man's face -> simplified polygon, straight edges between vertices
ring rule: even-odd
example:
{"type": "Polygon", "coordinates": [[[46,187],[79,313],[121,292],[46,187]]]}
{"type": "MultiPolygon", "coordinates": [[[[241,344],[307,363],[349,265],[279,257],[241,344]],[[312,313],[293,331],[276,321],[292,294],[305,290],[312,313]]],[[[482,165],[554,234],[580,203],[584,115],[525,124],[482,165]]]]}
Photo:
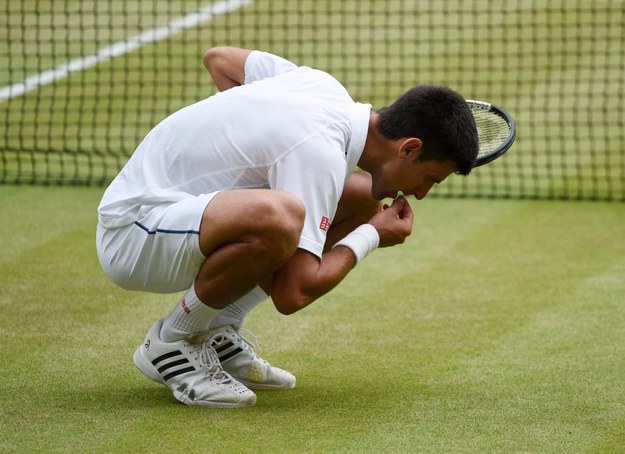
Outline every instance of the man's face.
{"type": "Polygon", "coordinates": [[[380,200],[387,198],[395,198],[399,190],[407,196],[412,194],[419,200],[423,199],[427,194],[434,184],[440,183],[457,170],[456,164],[450,161],[445,161],[441,162],[433,160],[428,160],[422,161],[418,159],[414,160],[397,159],[388,163],[372,176],[372,195],[375,199],[380,200]]]}

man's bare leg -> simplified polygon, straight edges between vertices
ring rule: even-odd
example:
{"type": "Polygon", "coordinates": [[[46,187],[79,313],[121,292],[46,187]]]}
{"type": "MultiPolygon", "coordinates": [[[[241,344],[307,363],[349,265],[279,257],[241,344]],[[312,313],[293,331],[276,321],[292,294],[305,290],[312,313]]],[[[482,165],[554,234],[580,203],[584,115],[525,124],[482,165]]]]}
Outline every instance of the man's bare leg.
{"type": "Polygon", "coordinates": [[[177,400],[189,405],[216,407],[247,407],[255,404],[256,396],[252,391],[226,373],[222,361],[212,344],[219,345],[220,351],[232,342],[238,342],[241,353],[229,359],[236,378],[259,389],[287,389],[295,386],[295,376],[285,371],[272,367],[256,355],[244,349],[244,342],[233,329],[225,330],[207,340],[206,333],[210,322],[220,310],[258,285],[264,277],[269,276],[295,252],[305,217],[305,209],[298,199],[286,192],[263,190],[232,190],[217,194],[205,208],[200,229],[200,249],[207,258],[202,265],[194,283],[166,319],[157,321],[148,332],[144,341],[135,351],[134,363],[146,376],[169,387],[177,400]]]}
{"type": "Polygon", "coordinates": [[[294,196],[288,193],[274,190],[234,190],[221,192],[210,202],[205,210],[200,230],[200,247],[206,258],[194,283],[198,298],[209,306],[215,308],[224,308],[262,282],[268,280],[274,271],[290,258],[297,248],[305,216],[305,209],[302,203],[294,196]]]}

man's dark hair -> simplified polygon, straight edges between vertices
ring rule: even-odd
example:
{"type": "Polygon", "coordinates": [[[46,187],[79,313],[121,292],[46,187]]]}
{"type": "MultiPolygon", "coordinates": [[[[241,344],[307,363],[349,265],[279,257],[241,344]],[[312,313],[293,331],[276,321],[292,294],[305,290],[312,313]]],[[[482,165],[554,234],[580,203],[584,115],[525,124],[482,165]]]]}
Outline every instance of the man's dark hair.
{"type": "Polygon", "coordinates": [[[456,163],[460,174],[465,175],[469,174],[476,161],[479,145],[478,135],[474,118],[464,98],[456,92],[446,87],[437,85],[420,85],[411,89],[401,96],[390,106],[379,110],[380,119],[378,128],[381,134],[388,139],[394,140],[409,137],[415,137],[421,139],[423,147],[419,160],[451,161],[456,163]]]}

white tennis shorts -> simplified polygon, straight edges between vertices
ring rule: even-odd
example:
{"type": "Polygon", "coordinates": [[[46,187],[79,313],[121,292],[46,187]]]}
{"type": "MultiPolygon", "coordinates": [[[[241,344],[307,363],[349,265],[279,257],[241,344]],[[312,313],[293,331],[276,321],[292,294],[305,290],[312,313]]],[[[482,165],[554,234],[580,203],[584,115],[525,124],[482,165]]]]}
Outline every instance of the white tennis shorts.
{"type": "Polygon", "coordinates": [[[111,280],[124,289],[160,293],[172,293],[187,290],[193,283],[205,258],[199,247],[199,233],[202,217],[207,205],[218,192],[201,195],[170,204],[161,204],[142,208],[134,223],[116,228],[105,228],[98,223],[96,237],[96,244],[99,260],[104,271],[111,280]]]}

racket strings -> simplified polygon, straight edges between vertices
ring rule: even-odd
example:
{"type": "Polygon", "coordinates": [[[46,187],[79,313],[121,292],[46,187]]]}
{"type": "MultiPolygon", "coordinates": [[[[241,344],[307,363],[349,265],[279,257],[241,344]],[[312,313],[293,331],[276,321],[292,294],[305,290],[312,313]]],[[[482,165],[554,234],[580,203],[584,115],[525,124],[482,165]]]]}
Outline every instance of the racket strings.
{"type": "Polygon", "coordinates": [[[476,123],[480,145],[479,155],[487,154],[496,150],[504,144],[509,138],[511,129],[509,124],[505,119],[493,112],[481,109],[474,109],[473,113],[476,123]]]}

